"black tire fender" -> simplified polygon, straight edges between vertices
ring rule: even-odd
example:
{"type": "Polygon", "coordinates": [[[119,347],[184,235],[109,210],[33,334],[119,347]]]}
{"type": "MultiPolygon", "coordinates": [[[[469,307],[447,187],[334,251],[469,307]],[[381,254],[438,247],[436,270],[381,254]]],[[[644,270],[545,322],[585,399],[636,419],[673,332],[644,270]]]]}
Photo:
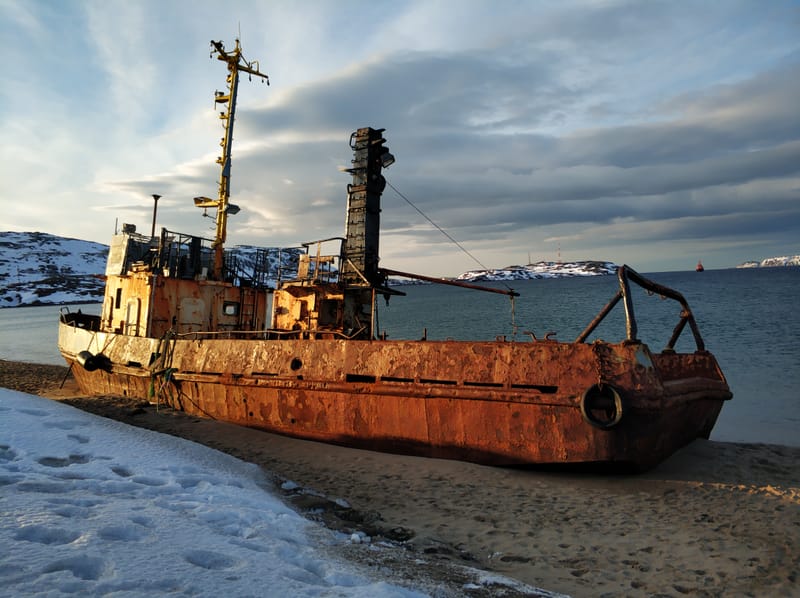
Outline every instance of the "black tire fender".
{"type": "Polygon", "coordinates": [[[580,401],[580,408],[583,419],[591,425],[601,429],[609,429],[618,425],[623,416],[624,410],[622,398],[616,388],[609,384],[596,383],[585,390],[580,401]]]}

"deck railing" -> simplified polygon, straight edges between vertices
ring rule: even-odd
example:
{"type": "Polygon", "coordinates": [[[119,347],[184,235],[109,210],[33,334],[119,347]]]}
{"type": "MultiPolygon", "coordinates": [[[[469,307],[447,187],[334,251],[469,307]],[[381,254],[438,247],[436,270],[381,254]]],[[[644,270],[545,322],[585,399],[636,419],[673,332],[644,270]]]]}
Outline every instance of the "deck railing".
{"type": "Polygon", "coordinates": [[[688,322],[692,332],[698,352],[705,352],[705,347],[692,312],[686,300],[682,294],[672,289],[654,282],[646,278],[626,265],[622,265],[617,272],[620,288],[605,307],[598,314],[580,335],[576,338],[575,342],[584,342],[616,305],[622,299],[626,318],[626,336],[628,342],[638,342],[637,336],[638,330],[630,288],[631,280],[645,290],[676,301],[681,305],[680,318],[664,351],[674,351],[675,345],[688,322]]]}

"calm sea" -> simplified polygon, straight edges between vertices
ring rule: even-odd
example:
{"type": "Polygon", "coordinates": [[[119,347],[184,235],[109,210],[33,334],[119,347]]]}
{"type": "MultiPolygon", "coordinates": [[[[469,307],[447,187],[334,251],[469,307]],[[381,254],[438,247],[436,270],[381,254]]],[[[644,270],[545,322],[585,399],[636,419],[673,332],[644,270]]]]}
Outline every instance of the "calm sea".
{"type": "MultiPolygon", "coordinates": [[[[647,274],[650,279],[683,293],[693,311],[707,348],[716,356],[734,393],[734,399],[725,405],[711,438],[722,441],[773,443],[800,446],[800,311],[796,297],[800,291],[800,267],[716,270],[647,274]]],[[[512,302],[505,296],[437,285],[398,286],[408,296],[392,298],[388,306],[380,300],[378,325],[391,339],[415,339],[427,334],[428,339],[493,339],[499,336],[522,341],[530,340],[529,331],[539,337],[554,331],[558,340],[573,341],[617,291],[616,276],[509,282],[522,295],[512,302]]],[[[56,346],[58,307],[0,308],[0,359],[42,363],[63,364],[56,346]]],[[[640,338],[657,351],[665,346],[680,315],[678,303],[647,294],[635,287],[634,302],[640,338]]],[[[625,337],[625,316],[619,304],[592,337],[615,342],[625,337]]],[[[695,344],[687,327],[678,344],[678,350],[692,351],[695,344]]],[[[99,304],[69,307],[99,314],[99,304]]]]}

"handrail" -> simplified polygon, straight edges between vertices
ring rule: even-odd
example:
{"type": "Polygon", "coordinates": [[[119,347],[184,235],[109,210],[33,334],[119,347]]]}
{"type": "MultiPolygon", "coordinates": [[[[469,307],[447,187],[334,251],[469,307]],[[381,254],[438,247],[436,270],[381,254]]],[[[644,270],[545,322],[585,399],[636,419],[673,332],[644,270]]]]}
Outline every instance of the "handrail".
{"type": "Polygon", "coordinates": [[[637,326],[630,289],[629,281],[634,282],[645,290],[676,301],[681,305],[682,309],[679,320],[665,349],[667,351],[673,351],[676,343],[687,323],[690,327],[695,341],[697,352],[705,352],[705,347],[692,312],[686,300],[681,293],[646,278],[628,266],[624,265],[619,267],[617,272],[620,288],[608,303],[576,339],[576,343],[584,342],[622,298],[626,317],[626,328],[627,342],[638,342],[637,335],[637,326]]]}

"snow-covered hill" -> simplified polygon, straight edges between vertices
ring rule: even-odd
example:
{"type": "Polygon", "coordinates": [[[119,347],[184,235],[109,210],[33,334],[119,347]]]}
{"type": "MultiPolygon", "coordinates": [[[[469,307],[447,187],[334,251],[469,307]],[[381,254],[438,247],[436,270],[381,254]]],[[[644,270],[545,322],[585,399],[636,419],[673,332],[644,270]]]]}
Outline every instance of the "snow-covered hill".
{"type": "Polygon", "coordinates": [[[296,277],[300,256],[303,251],[299,248],[261,248],[249,245],[239,245],[225,249],[226,255],[236,257],[237,270],[241,278],[253,278],[258,266],[257,254],[260,250],[267,249],[266,264],[267,278],[266,285],[275,289],[277,279],[286,280],[284,279],[296,277]]]}
{"type": "Polygon", "coordinates": [[[93,242],[61,237],[39,232],[0,232],[0,307],[14,307],[24,305],[36,305],[101,301],[104,287],[103,277],[109,246],[93,242]]]}
{"type": "Polygon", "coordinates": [[[458,276],[457,280],[470,281],[496,281],[519,280],[563,277],[582,276],[608,275],[616,273],[618,266],[612,262],[596,261],[550,262],[540,261],[523,266],[519,265],[509,266],[500,269],[480,270],[469,271],[458,276]]]}
{"type": "MultiPolygon", "coordinates": [[[[37,232],[7,232],[0,232],[0,307],[8,307],[101,302],[105,285],[105,271],[109,247],[103,244],[37,232]]],[[[270,277],[276,277],[279,270],[284,278],[295,276],[300,250],[296,248],[280,250],[271,247],[268,256],[270,277]]],[[[249,246],[231,247],[225,251],[236,256],[240,271],[245,275],[253,270],[257,248],[249,246]]]]}
{"type": "Polygon", "coordinates": [[[766,259],[760,261],[751,261],[745,262],[737,266],[737,268],[749,268],[768,267],[791,266],[800,266],[800,255],[796,255],[792,256],[786,256],[766,258],[766,259]]]}

